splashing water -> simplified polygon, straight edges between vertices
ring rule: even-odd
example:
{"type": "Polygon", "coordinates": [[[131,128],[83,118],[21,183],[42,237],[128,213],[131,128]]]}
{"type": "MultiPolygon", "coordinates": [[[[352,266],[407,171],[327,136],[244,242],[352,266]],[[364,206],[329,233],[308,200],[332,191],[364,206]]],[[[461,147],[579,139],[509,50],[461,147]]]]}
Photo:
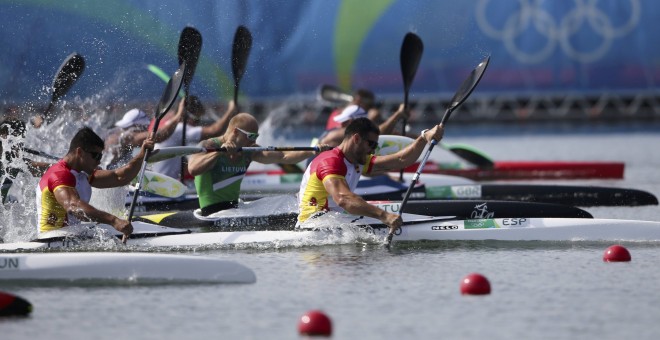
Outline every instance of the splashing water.
{"type": "MultiPolygon", "coordinates": [[[[8,150],[21,144],[28,148],[58,157],[63,156],[67,152],[71,138],[82,126],[89,126],[102,138],[106,137],[108,130],[104,128],[113,118],[102,109],[97,108],[90,102],[83,102],[72,109],[68,108],[65,112],[59,112],[56,119],[51,123],[37,129],[27,123],[25,137],[11,135],[4,139],[0,138],[3,150],[8,150]]],[[[13,242],[28,241],[37,237],[36,189],[40,178],[32,176],[26,163],[16,157],[9,165],[6,161],[1,164],[5,169],[12,168],[19,170],[12,173],[6,170],[0,180],[11,179],[13,183],[8,192],[8,200],[0,209],[0,238],[5,242],[13,242]]],[[[127,215],[124,206],[125,198],[128,191],[127,187],[99,190],[93,189],[90,203],[97,208],[121,217],[127,215]]],[[[38,156],[23,153],[22,156],[32,160],[45,161],[38,156]]],[[[51,159],[47,162],[56,162],[51,159]]]]}

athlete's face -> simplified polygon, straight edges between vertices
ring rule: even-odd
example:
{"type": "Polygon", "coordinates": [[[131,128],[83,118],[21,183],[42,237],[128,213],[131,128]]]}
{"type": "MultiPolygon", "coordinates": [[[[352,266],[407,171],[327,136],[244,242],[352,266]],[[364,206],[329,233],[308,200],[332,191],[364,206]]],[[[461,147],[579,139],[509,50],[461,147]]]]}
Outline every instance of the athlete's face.
{"type": "Polygon", "coordinates": [[[237,131],[239,136],[240,136],[239,141],[240,141],[242,145],[251,145],[255,144],[259,134],[260,133],[256,132],[249,131],[245,129],[237,127],[235,127],[236,131],[237,131]]]}
{"type": "Polygon", "coordinates": [[[378,145],[378,139],[379,135],[375,133],[369,133],[366,137],[362,137],[358,135],[354,135],[361,140],[358,141],[358,146],[357,159],[358,163],[362,165],[366,164],[369,155],[373,154],[378,145]]]}
{"type": "Polygon", "coordinates": [[[85,167],[84,171],[90,174],[99,166],[102,156],[103,149],[99,147],[95,146],[90,146],[86,148],[82,148],[82,156],[84,161],[85,167]]]}

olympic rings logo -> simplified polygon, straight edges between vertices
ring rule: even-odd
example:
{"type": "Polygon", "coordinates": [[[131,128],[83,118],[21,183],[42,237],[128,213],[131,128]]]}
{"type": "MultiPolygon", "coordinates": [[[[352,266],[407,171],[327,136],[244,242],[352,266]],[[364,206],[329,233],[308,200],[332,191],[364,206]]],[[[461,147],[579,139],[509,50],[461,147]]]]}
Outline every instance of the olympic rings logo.
{"type": "MultiPolygon", "coordinates": [[[[597,7],[597,0],[574,0],[575,6],[568,12],[556,20],[552,15],[541,7],[540,1],[532,0],[518,0],[519,6],[518,11],[512,11],[499,28],[490,23],[487,11],[490,0],[480,0],[476,8],[476,18],[478,26],[487,36],[503,41],[506,48],[518,61],[526,63],[539,63],[549,58],[558,45],[565,54],[574,60],[584,63],[592,62],[600,59],[607,53],[615,39],[626,35],[636,28],[639,22],[641,13],[639,0],[629,0],[628,8],[630,12],[625,23],[616,26],[605,12],[597,7]],[[537,45],[541,36],[541,47],[531,51],[529,45],[525,46],[525,42],[531,41],[533,45],[537,45]],[[594,35],[598,35],[598,39],[589,39],[594,35]],[[579,34],[585,34],[585,37],[574,37],[579,34]]],[[[498,1],[493,1],[498,7],[502,4],[498,1]]]]}

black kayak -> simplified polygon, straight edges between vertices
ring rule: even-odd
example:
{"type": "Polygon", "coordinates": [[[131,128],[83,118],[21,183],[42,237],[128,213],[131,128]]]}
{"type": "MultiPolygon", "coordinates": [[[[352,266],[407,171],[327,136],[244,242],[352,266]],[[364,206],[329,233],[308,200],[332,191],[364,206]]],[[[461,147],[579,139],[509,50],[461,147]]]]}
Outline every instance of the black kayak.
{"type": "MultiPolygon", "coordinates": [[[[658,205],[658,198],[651,193],[641,190],[611,187],[560,185],[510,184],[470,184],[466,185],[430,186],[421,185],[414,188],[409,199],[414,200],[443,200],[464,199],[503,200],[552,203],[583,207],[604,206],[631,206],[658,205]]],[[[355,191],[367,200],[401,200],[409,187],[384,176],[368,180],[372,182],[359,187],[355,191]],[[393,188],[388,192],[375,192],[369,188],[379,186],[393,188]]]]}
{"type": "MultiPolygon", "coordinates": [[[[425,200],[501,200],[559,204],[583,207],[606,206],[631,206],[658,205],[658,198],[651,193],[641,190],[611,187],[564,185],[508,184],[473,184],[438,186],[427,186],[422,184],[415,187],[409,197],[410,201],[425,200]]],[[[367,200],[401,200],[409,187],[405,184],[401,183],[386,176],[380,176],[372,179],[361,179],[355,192],[367,200]]],[[[147,193],[141,193],[136,210],[140,212],[157,211],[192,210],[199,207],[197,196],[193,194],[188,194],[182,197],[171,199],[147,193]]],[[[255,194],[242,194],[241,198],[249,202],[267,195],[255,194]]]]}
{"type": "MultiPolygon", "coordinates": [[[[406,213],[422,215],[454,217],[458,219],[506,218],[594,218],[591,214],[579,208],[560,204],[493,200],[418,200],[407,202],[404,211],[406,213]]],[[[142,221],[172,227],[199,227],[203,228],[218,227],[229,230],[285,230],[293,228],[297,219],[297,212],[280,212],[257,215],[252,212],[244,215],[236,214],[211,220],[207,219],[203,220],[195,216],[192,210],[173,212],[164,212],[155,214],[136,216],[134,220],[142,221]]],[[[380,201],[371,203],[376,204],[383,209],[390,212],[398,213],[401,201],[380,201]]],[[[244,204],[258,204],[257,200],[244,204]]]]}

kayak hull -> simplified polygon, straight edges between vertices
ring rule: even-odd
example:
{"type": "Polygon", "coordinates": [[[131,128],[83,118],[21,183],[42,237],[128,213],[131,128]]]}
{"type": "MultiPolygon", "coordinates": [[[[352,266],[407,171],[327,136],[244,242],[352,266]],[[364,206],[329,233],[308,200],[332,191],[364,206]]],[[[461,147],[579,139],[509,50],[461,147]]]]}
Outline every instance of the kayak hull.
{"type": "MultiPolygon", "coordinates": [[[[442,199],[446,200],[461,199],[502,200],[560,204],[583,207],[604,206],[635,206],[658,205],[658,200],[656,196],[646,191],[633,189],[610,187],[587,186],[551,185],[505,184],[470,184],[466,185],[434,186],[427,185],[414,188],[409,199],[414,200],[423,200],[442,199]]],[[[407,190],[400,190],[395,192],[365,194],[361,196],[368,200],[394,200],[403,198],[407,190]]]]}
{"type": "MultiPolygon", "coordinates": [[[[222,211],[207,217],[200,216],[197,212],[189,211],[170,212],[159,214],[136,216],[135,220],[171,227],[183,226],[189,227],[218,228],[225,230],[290,230],[296,223],[297,215],[294,196],[276,196],[245,203],[239,208],[222,211]],[[270,213],[273,199],[279,202],[287,200],[293,201],[288,205],[291,211],[283,212],[285,208],[275,209],[278,213],[270,213]]],[[[575,207],[557,204],[484,200],[415,200],[406,202],[405,213],[420,215],[452,217],[459,219],[491,218],[536,217],[593,218],[592,214],[575,207]]],[[[399,213],[401,201],[371,201],[369,202],[388,212],[399,213]]]]}
{"type": "MultiPolygon", "coordinates": [[[[411,193],[410,200],[452,200],[457,199],[526,201],[531,202],[560,204],[583,207],[602,206],[631,206],[658,205],[658,200],[656,196],[646,191],[634,189],[594,186],[554,185],[519,184],[487,184],[469,183],[448,185],[442,181],[436,181],[423,175],[420,178],[422,184],[416,186],[411,193]]],[[[355,192],[367,200],[402,200],[408,188],[408,183],[400,183],[388,177],[384,176],[379,178],[361,180],[355,192]]],[[[142,196],[138,199],[137,212],[152,211],[191,210],[199,207],[197,195],[189,194],[182,197],[173,199],[154,195],[142,196]]],[[[263,197],[269,193],[257,193],[253,192],[240,195],[245,200],[252,200],[263,197]]],[[[130,205],[130,196],[127,200],[127,205],[130,205]]]]}
{"type": "MultiPolygon", "coordinates": [[[[490,219],[458,220],[436,217],[404,214],[404,225],[396,231],[394,241],[498,240],[503,241],[553,241],[660,242],[660,222],[607,219],[543,218],[512,218],[490,219]]],[[[268,231],[226,231],[134,238],[128,239],[128,245],[139,249],[156,247],[179,248],[188,248],[230,246],[248,246],[252,245],[272,247],[301,246],[363,242],[381,242],[388,233],[388,228],[375,219],[330,213],[310,221],[305,226],[313,229],[268,231]]],[[[35,245],[28,247],[24,243],[0,244],[0,250],[11,251],[81,246],[78,243],[52,241],[48,243],[26,242],[35,245]]]]}
{"type": "MultiPolygon", "coordinates": [[[[395,233],[394,241],[493,240],[518,241],[660,241],[660,222],[597,219],[523,218],[488,219],[476,220],[447,220],[440,218],[427,218],[408,222],[395,233]]],[[[378,223],[369,224],[352,222],[360,230],[347,239],[342,238],[343,229],[336,232],[324,230],[316,231],[276,231],[224,232],[196,233],[184,235],[174,235],[134,240],[137,245],[149,247],[154,246],[182,246],[186,247],[204,245],[235,245],[259,243],[272,243],[286,245],[322,244],[340,242],[355,242],[356,239],[378,241],[384,239],[388,232],[388,227],[378,223]]],[[[342,223],[343,228],[346,228],[346,223],[342,223]]]]}
{"type": "MultiPolygon", "coordinates": [[[[461,169],[443,168],[440,164],[428,162],[423,170],[423,173],[436,174],[441,174],[464,177],[477,181],[510,180],[542,180],[587,179],[623,179],[625,165],[621,162],[578,162],[556,161],[495,161],[493,168],[487,169],[469,168],[471,169],[461,169]]],[[[405,172],[415,172],[418,167],[418,163],[405,168],[405,172]]]]}
{"type": "Polygon", "coordinates": [[[157,282],[201,282],[224,283],[256,283],[256,276],[252,270],[236,262],[207,257],[183,255],[136,253],[119,253],[105,252],[101,253],[87,252],[74,253],[14,254],[0,254],[0,282],[11,280],[59,280],[70,281],[83,280],[106,281],[125,281],[134,283],[157,282]]]}

